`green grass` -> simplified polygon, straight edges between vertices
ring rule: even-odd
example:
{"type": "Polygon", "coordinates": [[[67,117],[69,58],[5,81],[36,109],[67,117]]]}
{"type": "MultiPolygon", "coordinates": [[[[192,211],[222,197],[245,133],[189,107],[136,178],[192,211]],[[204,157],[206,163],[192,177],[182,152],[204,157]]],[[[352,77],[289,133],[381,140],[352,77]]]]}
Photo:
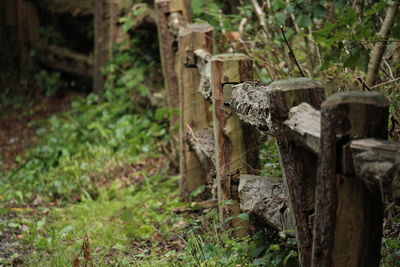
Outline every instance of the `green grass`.
{"type": "Polygon", "coordinates": [[[110,264],[134,265],[143,262],[161,261],[168,262],[174,262],[173,256],[178,252],[172,249],[164,252],[163,241],[181,242],[176,234],[170,229],[184,219],[173,214],[173,209],[181,204],[177,195],[177,177],[165,177],[161,172],[151,177],[145,176],[141,184],[123,188],[117,181],[108,188],[101,188],[97,200],[85,199],[79,203],[68,205],[63,208],[55,208],[50,211],[47,217],[36,222],[31,222],[24,233],[24,240],[35,248],[35,252],[29,256],[28,266],[70,266],[72,261],[80,253],[83,239],[87,234],[89,240],[93,262],[97,266],[110,266],[110,264]]]}

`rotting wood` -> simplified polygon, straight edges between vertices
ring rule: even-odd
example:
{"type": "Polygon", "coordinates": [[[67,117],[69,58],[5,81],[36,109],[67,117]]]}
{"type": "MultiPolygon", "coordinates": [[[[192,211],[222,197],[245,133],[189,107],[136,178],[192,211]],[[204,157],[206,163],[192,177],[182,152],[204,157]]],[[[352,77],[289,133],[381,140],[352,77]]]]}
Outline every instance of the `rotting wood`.
{"type": "Polygon", "coordinates": [[[269,103],[268,99],[267,86],[258,81],[253,81],[249,82],[246,82],[233,86],[232,90],[232,94],[230,102],[231,107],[234,109],[240,119],[250,125],[255,126],[263,130],[268,130],[269,126],[269,103]]]}
{"type": "Polygon", "coordinates": [[[301,266],[305,267],[311,265],[312,240],[312,228],[310,216],[314,213],[314,200],[317,165],[317,156],[313,153],[292,141],[290,137],[286,132],[284,123],[288,118],[290,108],[305,102],[318,109],[324,99],[324,89],[320,82],[307,78],[298,78],[274,82],[267,88],[271,121],[271,132],[276,137],[282,170],[287,186],[289,204],[294,216],[299,252],[299,261],[301,266]]]}
{"type": "Polygon", "coordinates": [[[211,199],[217,199],[216,171],[215,166],[215,151],[214,137],[212,128],[206,128],[194,132],[190,131],[187,135],[185,141],[189,145],[189,149],[193,152],[200,163],[203,172],[207,174],[207,187],[209,192],[211,192],[211,199]]]}
{"type": "Polygon", "coordinates": [[[93,73],[93,62],[91,57],[73,52],[65,49],[50,45],[41,45],[37,44],[33,46],[35,47],[37,54],[37,59],[43,64],[49,67],[69,73],[75,74],[81,76],[88,77],[92,77],[93,73]]]}
{"type": "Polygon", "coordinates": [[[388,111],[389,103],[384,96],[371,92],[344,92],[332,96],[322,105],[321,118],[321,134],[316,195],[316,212],[314,222],[314,230],[312,266],[316,267],[323,266],[329,267],[350,266],[379,266],[383,216],[383,208],[379,188],[368,190],[360,181],[353,177],[341,174],[341,170],[336,167],[340,165],[337,161],[338,155],[338,145],[346,143],[346,139],[357,136],[387,139],[388,111]],[[337,137],[342,137],[338,141],[337,137]]]}
{"type": "Polygon", "coordinates": [[[290,109],[288,121],[287,119],[284,124],[287,126],[286,132],[295,140],[297,144],[303,146],[311,151],[316,154],[320,153],[319,152],[320,132],[320,127],[321,113],[310,105],[306,103],[303,103],[290,109]]]}
{"type": "Polygon", "coordinates": [[[194,51],[194,53],[195,58],[194,59],[195,63],[200,75],[200,81],[199,85],[198,92],[200,92],[206,100],[211,100],[211,96],[212,94],[210,82],[211,72],[211,64],[210,62],[212,55],[209,51],[202,49],[198,49],[194,51]]]}
{"type": "MultiPolygon", "coordinates": [[[[200,160],[185,141],[187,135],[202,129],[207,128],[212,118],[210,110],[211,105],[202,96],[197,89],[200,82],[200,76],[196,66],[190,63],[191,57],[196,49],[203,49],[209,52],[212,52],[212,35],[213,27],[207,24],[189,24],[180,29],[179,38],[179,85],[180,93],[179,97],[180,109],[180,154],[181,194],[186,200],[192,191],[196,190],[198,187],[207,185],[208,171],[203,169],[200,160]]],[[[207,198],[207,193],[202,196],[207,198]]]]}
{"type": "Polygon", "coordinates": [[[387,196],[389,201],[394,200],[400,200],[400,144],[371,138],[369,139],[360,139],[351,141],[349,147],[351,151],[351,158],[344,158],[343,163],[349,163],[353,166],[347,169],[354,169],[355,176],[368,188],[373,191],[377,188],[381,188],[383,196],[387,196]]]}
{"type": "Polygon", "coordinates": [[[259,168],[258,151],[258,140],[256,130],[246,125],[242,124],[236,114],[229,106],[232,85],[240,83],[248,80],[252,80],[252,61],[246,56],[242,54],[223,54],[214,56],[211,58],[211,83],[213,103],[214,128],[218,194],[218,198],[220,205],[220,220],[225,229],[233,227],[235,236],[242,236],[246,235],[247,221],[242,220],[235,218],[240,213],[238,192],[239,178],[239,174],[255,174],[259,168]],[[225,220],[230,217],[234,218],[228,222],[225,220]]]}
{"type": "Polygon", "coordinates": [[[275,178],[244,174],[241,174],[239,180],[239,189],[240,207],[241,211],[256,217],[256,220],[278,231],[293,229],[293,226],[289,224],[288,213],[287,200],[285,195],[282,181],[275,178]]]}

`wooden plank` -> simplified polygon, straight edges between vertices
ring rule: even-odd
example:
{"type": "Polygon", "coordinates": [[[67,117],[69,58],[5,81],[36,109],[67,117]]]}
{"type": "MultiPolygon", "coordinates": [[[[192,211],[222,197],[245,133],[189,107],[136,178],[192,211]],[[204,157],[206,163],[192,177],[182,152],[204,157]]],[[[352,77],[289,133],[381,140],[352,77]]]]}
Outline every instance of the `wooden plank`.
{"type": "MultiPolygon", "coordinates": [[[[187,200],[190,194],[199,187],[207,185],[208,171],[203,169],[200,162],[195,153],[191,150],[189,144],[184,140],[194,132],[207,128],[212,119],[212,115],[210,111],[211,104],[204,99],[198,90],[200,79],[200,74],[195,65],[190,64],[187,60],[190,60],[189,56],[194,56],[193,51],[199,49],[203,49],[211,53],[212,49],[212,35],[213,27],[207,24],[189,24],[180,30],[179,37],[179,63],[180,113],[180,163],[181,185],[181,195],[187,200]]],[[[207,198],[207,193],[202,196],[207,198]]]]}
{"type": "Polygon", "coordinates": [[[373,191],[377,188],[381,188],[383,196],[388,197],[388,201],[396,200],[400,200],[400,144],[398,143],[375,139],[373,138],[366,139],[360,139],[351,141],[349,147],[352,152],[343,154],[351,156],[343,158],[343,163],[351,163],[351,167],[346,168],[354,171],[355,177],[361,181],[367,188],[373,191]]]}
{"type": "Polygon", "coordinates": [[[367,189],[361,182],[353,177],[341,174],[337,160],[337,149],[339,144],[345,144],[346,140],[355,136],[370,137],[387,139],[388,111],[389,103],[384,96],[371,92],[344,92],[332,96],[322,105],[321,118],[321,133],[320,152],[316,193],[316,212],[314,222],[314,232],[312,266],[324,266],[328,267],[335,266],[379,266],[383,216],[383,206],[378,187],[372,191],[367,189]],[[337,140],[337,136],[342,137],[341,140],[337,140]]]}
{"type": "Polygon", "coordinates": [[[239,236],[247,235],[245,230],[247,222],[236,218],[240,211],[238,202],[239,198],[238,194],[239,174],[252,174],[259,169],[258,150],[258,140],[256,131],[250,127],[242,124],[237,116],[229,106],[227,102],[228,97],[231,93],[232,85],[243,82],[247,80],[252,80],[252,61],[246,56],[242,54],[225,54],[213,56],[211,60],[211,86],[213,94],[213,104],[214,132],[217,176],[218,198],[220,205],[220,219],[224,229],[235,228],[234,235],[239,236]],[[229,217],[235,218],[227,222],[225,221],[229,217]]]}
{"type": "Polygon", "coordinates": [[[305,102],[318,109],[324,99],[324,90],[321,82],[306,78],[298,78],[273,82],[268,89],[269,106],[271,118],[271,131],[276,138],[280,159],[281,165],[287,188],[290,207],[293,212],[295,222],[299,253],[299,259],[300,265],[305,267],[311,265],[312,239],[311,228],[312,230],[311,216],[314,211],[314,201],[317,164],[317,156],[313,153],[292,141],[290,136],[286,133],[286,127],[284,123],[288,118],[290,108],[305,102]]]}
{"type": "Polygon", "coordinates": [[[93,73],[93,61],[91,57],[73,52],[71,51],[54,46],[49,45],[45,46],[36,44],[34,46],[37,52],[37,57],[41,63],[49,67],[69,73],[75,74],[81,76],[88,77],[92,77],[93,73]]]}
{"type": "Polygon", "coordinates": [[[287,126],[286,131],[298,145],[302,146],[306,148],[317,155],[319,151],[320,133],[320,127],[321,113],[317,110],[307,103],[303,103],[290,109],[289,118],[283,123],[287,126]]]}

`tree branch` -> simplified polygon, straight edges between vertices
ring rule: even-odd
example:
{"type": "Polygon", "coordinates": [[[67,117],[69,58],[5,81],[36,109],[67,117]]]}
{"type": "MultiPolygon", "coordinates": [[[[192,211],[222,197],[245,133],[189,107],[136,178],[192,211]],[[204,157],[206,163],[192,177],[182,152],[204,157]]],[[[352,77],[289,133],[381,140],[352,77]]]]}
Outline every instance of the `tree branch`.
{"type": "MultiPolygon", "coordinates": [[[[370,87],[373,86],[376,80],[380,65],[382,61],[383,55],[386,49],[387,42],[380,42],[375,44],[370,54],[370,60],[368,66],[368,70],[365,83],[370,87]]],[[[392,25],[393,27],[394,19],[399,9],[400,0],[397,0],[389,6],[384,20],[380,32],[377,34],[383,39],[387,39],[389,36],[392,25]]]]}

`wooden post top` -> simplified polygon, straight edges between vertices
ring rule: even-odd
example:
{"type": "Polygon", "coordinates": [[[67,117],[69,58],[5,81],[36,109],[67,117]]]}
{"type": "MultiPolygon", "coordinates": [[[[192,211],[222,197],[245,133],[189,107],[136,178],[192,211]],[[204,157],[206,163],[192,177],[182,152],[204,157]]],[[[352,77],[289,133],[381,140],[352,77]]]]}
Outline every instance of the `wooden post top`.
{"type": "Polygon", "coordinates": [[[335,130],[336,134],[345,135],[356,135],[386,139],[387,135],[387,131],[389,106],[389,102],[386,97],[376,92],[349,91],[338,93],[328,98],[322,105],[322,112],[329,112],[335,115],[335,130]]]}
{"type": "Polygon", "coordinates": [[[319,109],[321,104],[325,98],[325,92],[322,83],[310,78],[292,78],[283,80],[276,81],[270,84],[267,91],[269,95],[269,104],[271,112],[272,120],[278,119],[283,121],[287,119],[290,108],[291,108],[305,102],[317,109],[319,109]]]}
{"type": "Polygon", "coordinates": [[[215,75],[216,78],[220,79],[219,83],[223,84],[230,83],[230,84],[239,83],[246,81],[252,80],[252,61],[247,55],[239,53],[232,53],[230,54],[221,54],[212,56],[211,61],[212,68],[212,72],[220,73],[219,75],[215,75]]]}
{"type": "Polygon", "coordinates": [[[337,106],[343,104],[356,104],[369,105],[379,107],[389,107],[389,102],[387,98],[379,93],[375,92],[353,91],[349,91],[347,92],[341,92],[333,95],[326,100],[322,105],[322,109],[329,109],[337,106]]]}
{"type": "Polygon", "coordinates": [[[192,24],[187,24],[183,27],[180,28],[179,32],[179,36],[184,36],[189,34],[193,32],[204,33],[204,32],[208,32],[213,30],[213,26],[207,23],[194,23],[192,24]]]}
{"type": "Polygon", "coordinates": [[[275,81],[270,84],[268,88],[269,91],[276,90],[283,91],[298,90],[316,88],[323,88],[323,87],[322,83],[311,78],[289,78],[291,79],[287,79],[275,81]]]}

